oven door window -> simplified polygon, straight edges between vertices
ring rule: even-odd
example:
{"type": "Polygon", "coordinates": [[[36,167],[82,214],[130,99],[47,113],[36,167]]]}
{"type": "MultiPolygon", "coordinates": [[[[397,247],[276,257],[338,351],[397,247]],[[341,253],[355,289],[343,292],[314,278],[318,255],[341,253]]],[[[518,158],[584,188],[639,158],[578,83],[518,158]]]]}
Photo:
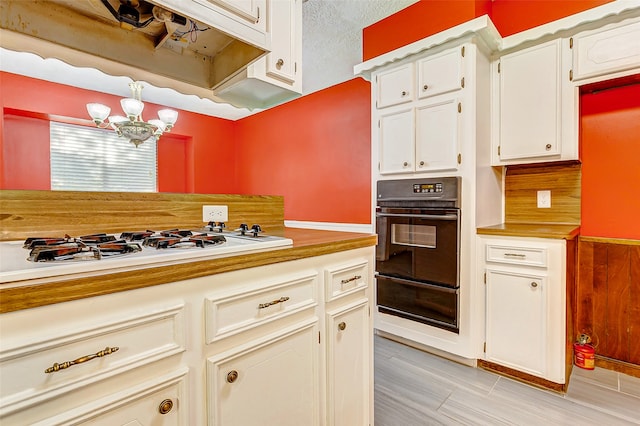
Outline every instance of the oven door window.
{"type": "Polygon", "coordinates": [[[436,236],[437,234],[435,226],[425,225],[401,224],[393,223],[391,229],[391,240],[392,244],[411,246],[429,248],[436,248],[436,236]]]}

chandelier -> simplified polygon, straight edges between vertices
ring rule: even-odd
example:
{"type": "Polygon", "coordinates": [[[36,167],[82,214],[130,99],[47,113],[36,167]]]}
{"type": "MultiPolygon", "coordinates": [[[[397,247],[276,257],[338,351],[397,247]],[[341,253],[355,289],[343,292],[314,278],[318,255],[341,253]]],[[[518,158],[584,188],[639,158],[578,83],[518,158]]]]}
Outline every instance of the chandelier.
{"type": "Polygon", "coordinates": [[[131,98],[125,98],[120,101],[122,109],[127,116],[109,116],[111,110],[108,106],[97,103],[87,103],[87,110],[97,127],[102,128],[106,128],[110,127],[120,136],[126,138],[137,147],[152,136],[159,137],[165,132],[169,132],[177,120],[178,112],[170,109],[163,109],[157,112],[159,119],[153,119],[146,122],[142,120],[142,112],[144,108],[144,104],[141,100],[141,93],[144,86],[139,82],[133,82],[129,84],[132,93],[131,98]]]}

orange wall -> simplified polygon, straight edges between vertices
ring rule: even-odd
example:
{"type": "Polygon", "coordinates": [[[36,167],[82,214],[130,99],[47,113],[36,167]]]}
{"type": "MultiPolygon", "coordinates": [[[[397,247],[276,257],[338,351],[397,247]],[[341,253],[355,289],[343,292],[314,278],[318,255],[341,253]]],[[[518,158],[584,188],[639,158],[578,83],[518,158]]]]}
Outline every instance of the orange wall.
{"type": "Polygon", "coordinates": [[[365,61],[472,19],[487,14],[503,37],[540,25],[607,3],[613,0],[455,0],[422,0],[368,27],[363,30],[363,60],[365,61]]]}
{"type": "Polygon", "coordinates": [[[290,220],[359,223],[370,223],[370,197],[371,137],[370,84],[361,79],[354,79],[238,121],[237,138],[238,182],[243,193],[258,194],[283,195],[285,204],[285,219],[290,220]]]}
{"type": "MultiPolygon", "coordinates": [[[[2,150],[2,178],[0,189],[49,189],[42,183],[49,180],[49,153],[48,120],[77,123],[79,119],[91,125],[85,106],[88,101],[103,103],[111,107],[113,111],[120,111],[120,97],[4,72],[0,72],[0,88],[3,111],[3,124],[0,139],[2,150]],[[24,125],[25,120],[41,124],[40,126],[24,125]]],[[[227,177],[235,175],[234,161],[219,161],[233,148],[234,122],[186,111],[180,111],[178,121],[172,132],[160,138],[158,145],[158,189],[163,192],[232,193],[237,191],[234,180],[227,177]]],[[[145,102],[144,117],[154,117],[162,106],[145,102]]]]}
{"type": "Polygon", "coordinates": [[[581,95],[581,122],[582,190],[581,234],[587,236],[632,239],[640,239],[640,83],[628,85],[581,95]]]}

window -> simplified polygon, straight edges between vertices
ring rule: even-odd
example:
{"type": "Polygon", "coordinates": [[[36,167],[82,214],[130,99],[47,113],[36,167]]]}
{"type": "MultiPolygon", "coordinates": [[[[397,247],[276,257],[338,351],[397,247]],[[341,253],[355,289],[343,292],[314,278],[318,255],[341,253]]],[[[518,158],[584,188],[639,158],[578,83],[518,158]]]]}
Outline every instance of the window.
{"type": "Polygon", "coordinates": [[[81,126],[50,122],[51,190],[89,191],[138,192],[155,192],[157,188],[157,152],[155,138],[151,138],[136,147],[126,139],[118,137],[113,131],[81,126]]]}

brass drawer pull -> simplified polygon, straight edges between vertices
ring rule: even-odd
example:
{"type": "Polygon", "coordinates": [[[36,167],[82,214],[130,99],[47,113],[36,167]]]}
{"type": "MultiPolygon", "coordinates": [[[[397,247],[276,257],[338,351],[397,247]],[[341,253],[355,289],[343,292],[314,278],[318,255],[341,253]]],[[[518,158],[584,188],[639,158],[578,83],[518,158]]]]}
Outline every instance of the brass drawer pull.
{"type": "Polygon", "coordinates": [[[120,349],[117,347],[106,347],[105,349],[94,354],[87,355],[76,359],[71,361],[67,361],[60,364],[54,363],[52,367],[46,369],[44,373],[49,373],[56,372],[60,370],[66,369],[74,365],[84,363],[93,359],[103,357],[107,355],[112,354],[120,349]]]}
{"type": "Polygon", "coordinates": [[[509,253],[505,253],[504,255],[505,257],[509,257],[522,258],[522,259],[526,258],[526,255],[524,254],[509,253]]]}
{"type": "Polygon", "coordinates": [[[271,306],[274,305],[288,301],[291,298],[287,297],[282,297],[278,299],[270,302],[264,303],[259,304],[258,309],[263,309],[271,306]]]}
{"type": "Polygon", "coordinates": [[[360,275],[356,275],[348,279],[343,279],[341,280],[341,284],[344,285],[349,283],[353,281],[356,281],[362,278],[362,276],[360,275]]]}
{"type": "Polygon", "coordinates": [[[168,413],[172,410],[173,406],[174,405],[172,400],[170,399],[164,399],[160,404],[158,408],[160,414],[164,414],[163,415],[168,413]]]}
{"type": "Polygon", "coordinates": [[[341,322],[338,324],[338,328],[340,331],[344,331],[346,328],[346,324],[345,322],[341,322]]]}

